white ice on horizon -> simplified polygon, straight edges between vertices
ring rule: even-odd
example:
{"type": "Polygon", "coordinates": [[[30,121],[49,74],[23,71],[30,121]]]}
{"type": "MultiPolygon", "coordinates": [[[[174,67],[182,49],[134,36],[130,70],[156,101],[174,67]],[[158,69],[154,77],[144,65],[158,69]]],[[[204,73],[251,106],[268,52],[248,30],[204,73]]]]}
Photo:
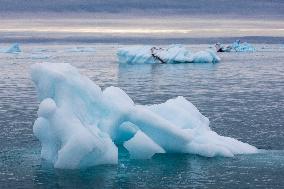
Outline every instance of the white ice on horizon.
{"type": "Polygon", "coordinates": [[[231,157],[237,154],[242,154],[257,153],[258,151],[255,147],[232,138],[221,136],[210,129],[208,118],[202,115],[194,105],[183,97],[179,97],[169,100],[162,104],[146,105],[136,105],[128,95],[122,90],[116,87],[109,87],[102,91],[100,87],[88,78],[81,75],[74,67],[69,64],[42,63],[33,65],[31,71],[31,76],[36,87],[39,99],[41,102],[39,106],[38,115],[33,127],[33,131],[36,137],[40,140],[42,148],[41,153],[41,157],[52,163],[57,168],[74,169],[102,164],[116,164],[118,161],[118,150],[114,141],[122,143],[129,152],[132,159],[141,159],[150,158],[157,153],[189,153],[209,157],[220,156],[231,157]]]}
{"type": "Polygon", "coordinates": [[[21,52],[21,51],[20,47],[18,43],[13,43],[15,44],[11,44],[13,45],[9,48],[8,48],[6,52],[9,53],[17,53],[21,52]]]}
{"type": "Polygon", "coordinates": [[[138,46],[126,47],[118,49],[117,53],[118,59],[120,63],[145,63],[149,64],[160,63],[168,63],[172,64],[177,63],[215,63],[220,61],[220,59],[215,52],[209,49],[193,53],[182,45],[171,45],[164,48],[159,48],[151,46],[138,46]]]}

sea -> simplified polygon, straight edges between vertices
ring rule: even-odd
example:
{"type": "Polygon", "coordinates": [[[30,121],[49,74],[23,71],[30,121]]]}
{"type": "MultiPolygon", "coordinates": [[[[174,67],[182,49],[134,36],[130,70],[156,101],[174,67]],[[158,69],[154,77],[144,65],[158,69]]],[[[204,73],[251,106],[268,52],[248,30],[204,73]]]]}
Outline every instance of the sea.
{"type": "MultiPolygon", "coordinates": [[[[72,43],[68,42],[24,42],[20,44],[22,52],[16,54],[0,53],[0,188],[130,188],[278,188],[284,188],[284,60],[284,45],[280,43],[253,43],[257,50],[256,52],[220,53],[221,63],[193,64],[119,64],[116,54],[118,48],[146,44],[142,41],[134,43],[112,42],[105,43],[93,42],[89,43],[77,42],[72,43]],[[156,154],[151,160],[131,160],[127,151],[123,146],[119,146],[119,163],[115,165],[103,165],[77,170],[68,170],[54,169],[53,165],[40,158],[41,144],[33,134],[33,123],[37,117],[38,102],[35,86],[31,81],[30,68],[34,63],[69,63],[79,69],[80,73],[88,77],[103,89],[110,86],[120,87],[138,104],[150,104],[161,103],[178,96],[183,96],[194,104],[210,121],[210,127],[220,135],[232,137],[255,146],[261,150],[259,154],[245,155],[237,155],[231,158],[217,157],[210,158],[189,154],[156,154]]],[[[193,52],[211,47],[212,43],[194,44],[183,42],[185,46],[193,52]]],[[[154,44],[163,47],[169,41],[161,39],[154,44]]],[[[1,48],[9,47],[11,43],[1,43],[1,48]]]]}

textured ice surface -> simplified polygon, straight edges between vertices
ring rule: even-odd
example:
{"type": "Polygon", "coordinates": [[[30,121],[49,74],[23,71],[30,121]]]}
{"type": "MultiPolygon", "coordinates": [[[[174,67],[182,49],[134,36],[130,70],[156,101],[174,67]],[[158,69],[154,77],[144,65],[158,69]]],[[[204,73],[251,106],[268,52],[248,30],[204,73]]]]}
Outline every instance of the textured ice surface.
{"type": "Polygon", "coordinates": [[[11,44],[13,45],[9,48],[8,48],[6,52],[9,53],[17,53],[21,52],[21,51],[20,47],[18,43],[13,43],[15,44],[11,44]]]}
{"type": "Polygon", "coordinates": [[[72,169],[91,166],[101,164],[115,164],[118,160],[118,151],[114,141],[122,143],[129,152],[131,157],[139,159],[150,158],[156,153],[188,153],[197,154],[208,157],[219,156],[231,157],[235,154],[252,153],[256,153],[258,149],[248,144],[244,143],[232,138],[220,136],[209,128],[209,119],[202,115],[194,105],[182,97],[171,99],[162,104],[152,105],[136,105],[124,91],[116,87],[109,87],[102,91],[100,87],[86,77],[82,76],[75,68],[68,64],[36,64],[32,66],[31,76],[36,86],[40,102],[38,113],[38,117],[34,124],[33,130],[36,137],[40,140],[42,146],[41,157],[54,164],[55,168],[65,168],[72,169]]]}
{"type": "Polygon", "coordinates": [[[159,63],[172,63],[170,64],[177,63],[212,63],[219,62],[220,58],[216,54],[216,53],[209,49],[193,53],[181,45],[171,45],[165,48],[160,48],[149,46],[138,46],[122,48],[118,50],[117,55],[120,63],[146,63],[150,64],[159,63]]]}

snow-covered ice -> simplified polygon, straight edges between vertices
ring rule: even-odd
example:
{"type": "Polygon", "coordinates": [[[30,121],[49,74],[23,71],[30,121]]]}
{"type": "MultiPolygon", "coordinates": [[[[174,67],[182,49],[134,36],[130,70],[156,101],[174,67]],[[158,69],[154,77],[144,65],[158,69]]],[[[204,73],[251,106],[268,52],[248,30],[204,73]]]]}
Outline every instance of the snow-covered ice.
{"type": "Polygon", "coordinates": [[[168,63],[172,64],[177,63],[215,63],[220,61],[220,59],[213,50],[208,49],[194,53],[187,49],[182,45],[171,45],[165,48],[161,48],[149,46],[137,46],[120,48],[117,53],[118,58],[120,63],[146,63],[150,64],[159,63],[168,63]]]}
{"type": "Polygon", "coordinates": [[[183,97],[179,97],[169,100],[162,104],[146,105],[136,105],[128,95],[122,90],[116,87],[109,87],[103,90],[92,81],[78,72],[77,69],[68,64],[43,63],[32,65],[31,74],[32,79],[35,84],[40,102],[38,113],[38,117],[35,122],[33,127],[33,131],[36,137],[40,140],[42,148],[41,153],[41,157],[54,164],[54,167],[59,168],[73,169],[102,164],[116,164],[118,161],[118,150],[114,141],[122,143],[129,152],[131,158],[140,159],[150,158],[157,153],[186,153],[197,154],[208,157],[220,156],[231,157],[237,154],[257,153],[259,151],[255,147],[232,138],[221,136],[209,128],[209,119],[202,115],[194,105],[183,97]]]}

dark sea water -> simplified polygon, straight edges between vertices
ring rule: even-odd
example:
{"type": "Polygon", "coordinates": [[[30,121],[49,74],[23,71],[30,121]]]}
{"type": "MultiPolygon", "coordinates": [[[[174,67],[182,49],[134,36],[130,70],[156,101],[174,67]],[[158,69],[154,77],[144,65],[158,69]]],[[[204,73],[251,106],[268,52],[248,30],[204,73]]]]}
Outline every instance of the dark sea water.
{"type": "MultiPolygon", "coordinates": [[[[23,53],[17,55],[0,53],[0,188],[146,188],[284,188],[284,45],[256,45],[258,51],[254,53],[233,53],[221,54],[222,62],[215,64],[140,65],[119,65],[116,61],[116,49],[123,45],[111,44],[60,44],[22,44],[23,53]],[[238,155],[232,158],[207,158],[194,155],[170,154],[156,155],[150,160],[130,160],[127,151],[120,146],[119,151],[119,164],[93,167],[81,170],[61,170],[55,169],[48,163],[40,159],[40,143],[33,135],[32,130],[33,122],[36,118],[38,103],[34,86],[31,81],[29,71],[31,65],[39,62],[70,63],[79,69],[82,74],[88,76],[97,84],[103,88],[113,85],[120,87],[137,103],[142,104],[160,103],[177,96],[184,96],[196,106],[211,121],[210,125],[213,130],[222,135],[229,136],[263,149],[262,153],[251,155],[238,155]],[[77,46],[94,47],[96,52],[70,52],[72,48],[77,46]]],[[[205,48],[209,45],[189,45],[192,51],[205,48]]],[[[8,45],[3,43],[1,47],[8,45]]]]}

